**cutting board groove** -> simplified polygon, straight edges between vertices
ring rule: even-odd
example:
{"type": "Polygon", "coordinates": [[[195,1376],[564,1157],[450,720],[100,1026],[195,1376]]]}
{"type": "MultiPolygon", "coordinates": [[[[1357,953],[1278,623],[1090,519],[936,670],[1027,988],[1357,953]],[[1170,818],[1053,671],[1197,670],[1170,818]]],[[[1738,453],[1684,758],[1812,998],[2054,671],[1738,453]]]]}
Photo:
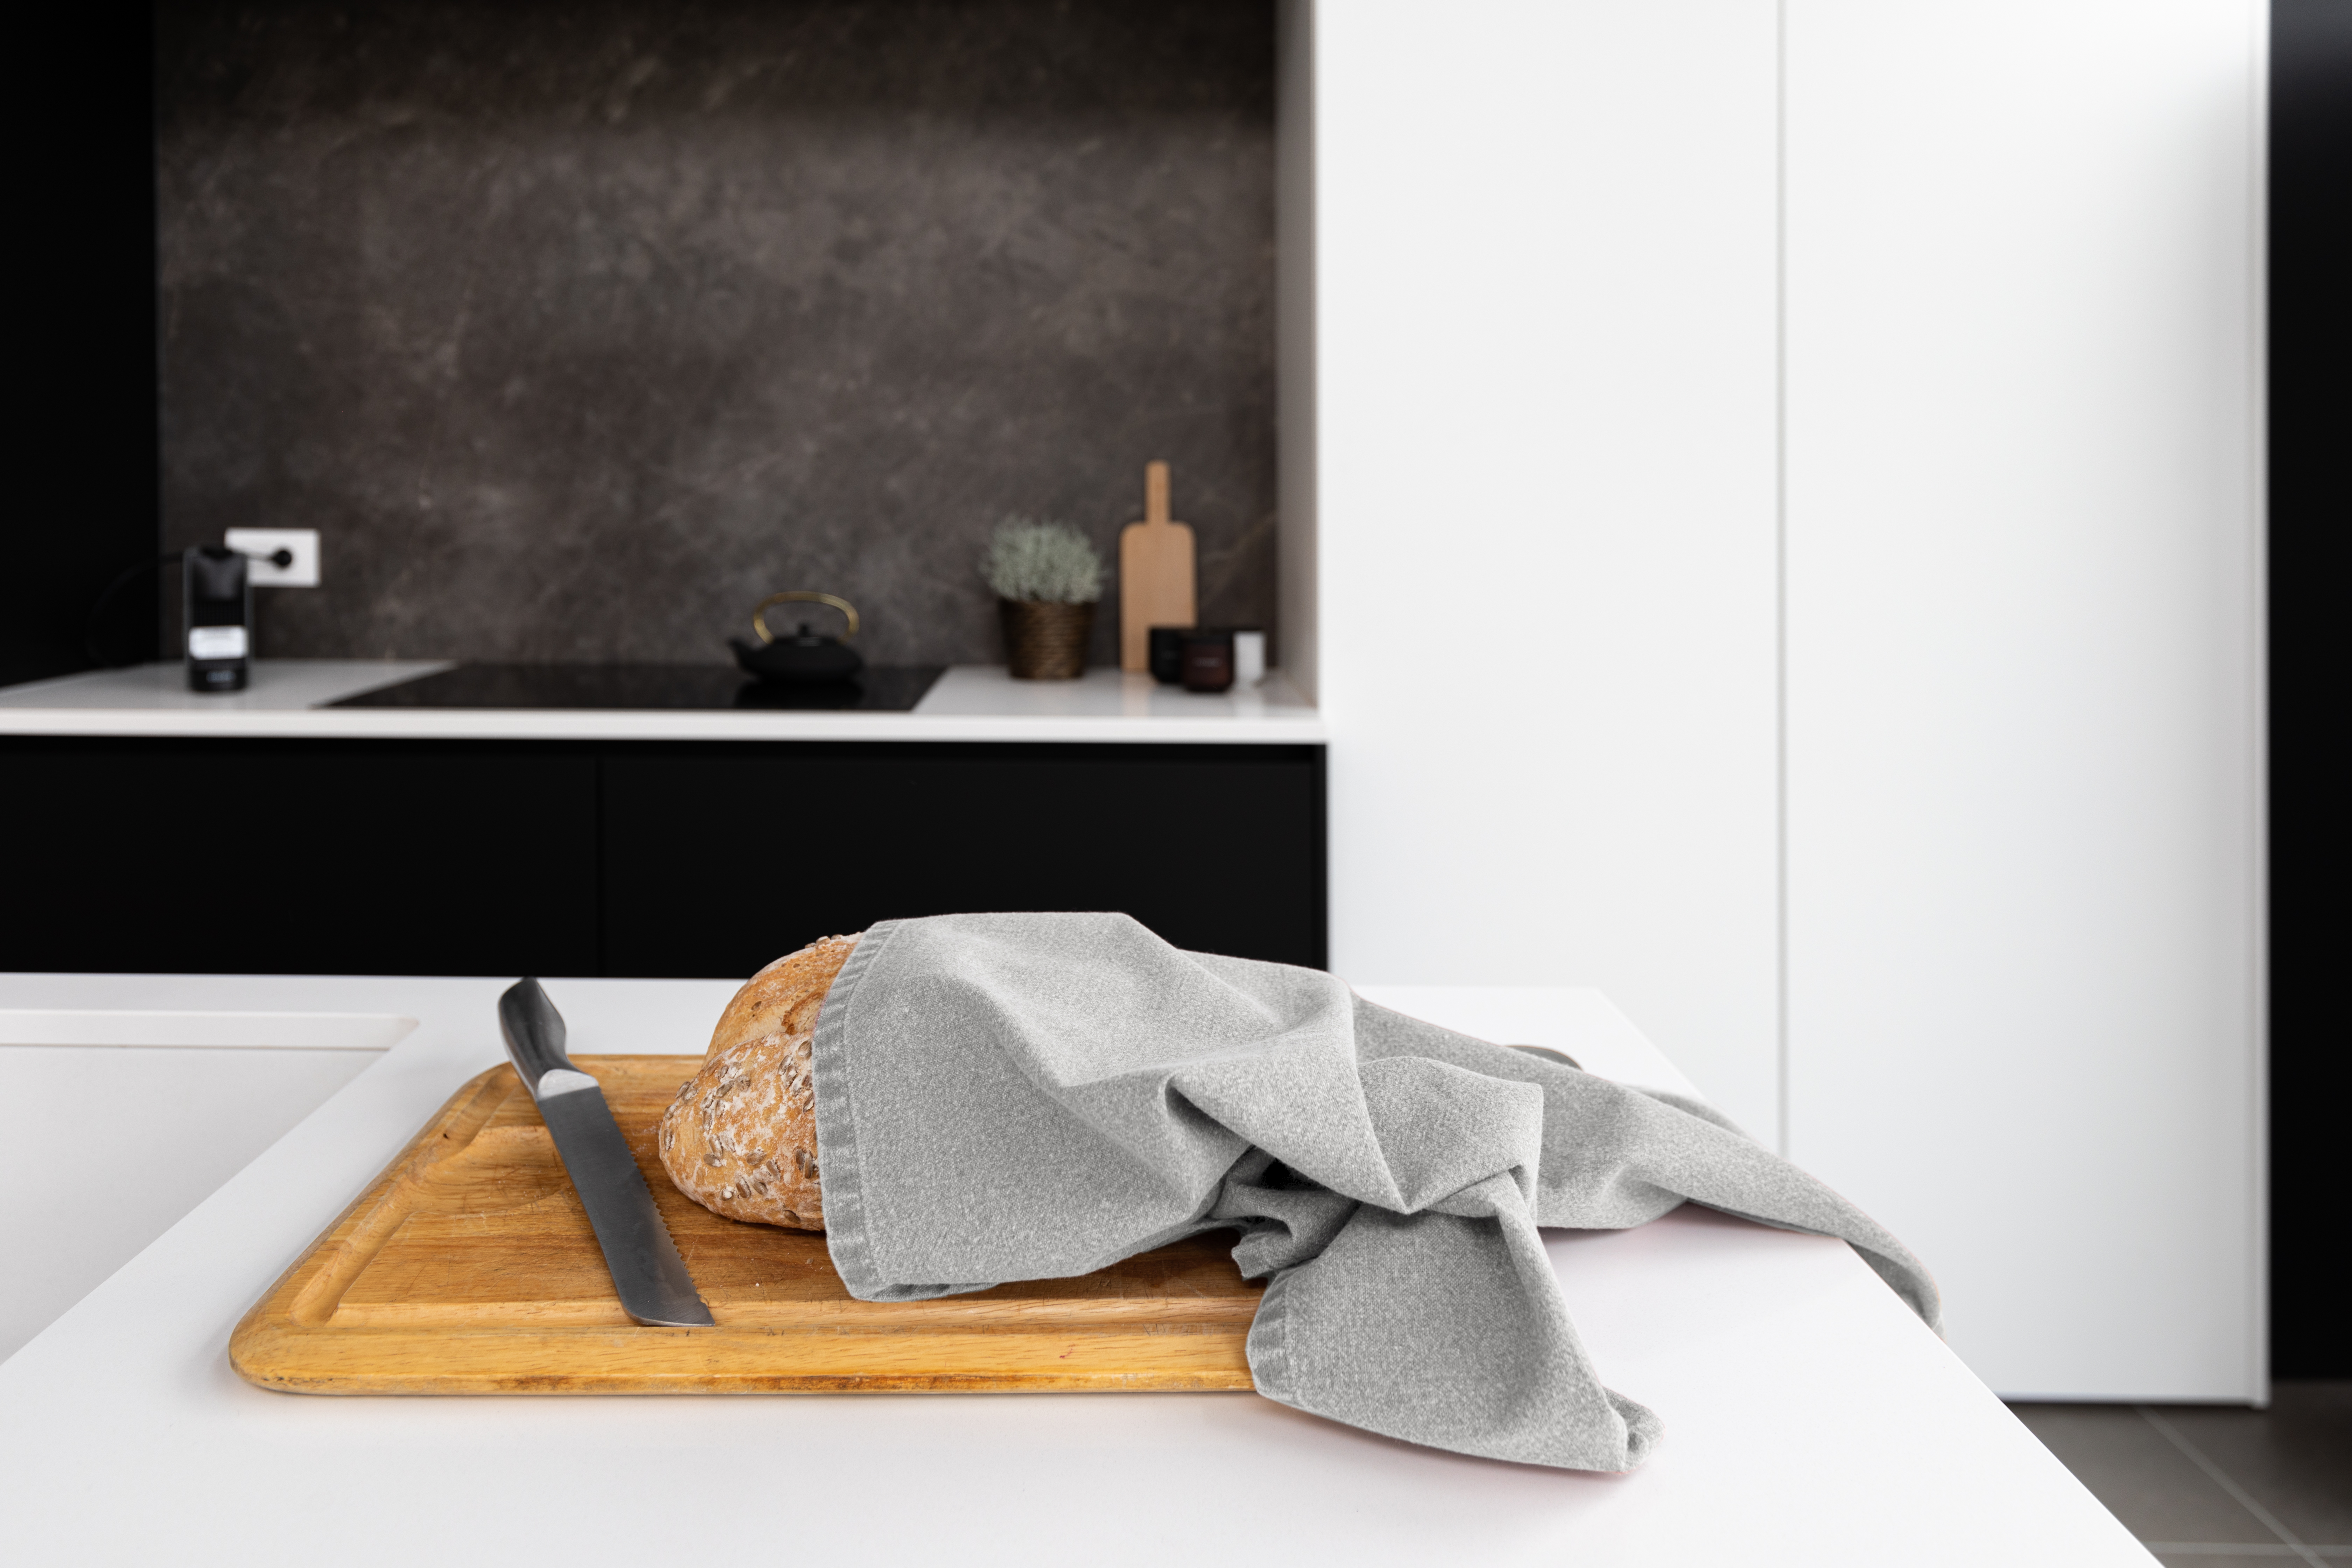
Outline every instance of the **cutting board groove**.
{"type": "Polygon", "coordinates": [[[1222,1232],[1159,1249],[1079,1279],[1024,1282],[925,1302],[870,1303],[851,1299],[833,1268],[823,1236],[734,1222],[712,1214],[677,1192],[654,1151],[657,1118],[701,1058],[674,1056],[587,1056],[574,1061],[599,1080],[717,1326],[645,1329],[623,1312],[591,1230],[533,1103],[506,1066],[484,1073],[463,1087],[241,1322],[230,1342],[231,1363],[264,1388],[322,1394],[716,1393],[807,1390],[1048,1390],[1244,1389],[1251,1385],[1243,1345],[1262,1289],[1239,1277],[1222,1232]]]}

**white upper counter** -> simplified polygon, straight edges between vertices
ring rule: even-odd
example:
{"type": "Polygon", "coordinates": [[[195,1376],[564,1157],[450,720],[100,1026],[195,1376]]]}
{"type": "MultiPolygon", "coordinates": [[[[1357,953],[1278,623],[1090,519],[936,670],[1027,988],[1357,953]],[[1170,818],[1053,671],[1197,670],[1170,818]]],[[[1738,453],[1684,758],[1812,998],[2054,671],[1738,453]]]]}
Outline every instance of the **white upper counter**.
{"type": "Polygon", "coordinates": [[[1321,716],[1276,671],[1256,689],[1202,695],[1105,668],[1069,682],[1014,681],[1002,667],[950,667],[910,713],[697,710],[334,709],[326,704],[452,667],[444,661],[256,660],[247,690],[218,696],[190,692],[178,662],[90,672],[0,689],[0,734],[234,737],[613,740],[1102,742],[1206,743],[1320,743],[1328,738],[1321,716]]]}

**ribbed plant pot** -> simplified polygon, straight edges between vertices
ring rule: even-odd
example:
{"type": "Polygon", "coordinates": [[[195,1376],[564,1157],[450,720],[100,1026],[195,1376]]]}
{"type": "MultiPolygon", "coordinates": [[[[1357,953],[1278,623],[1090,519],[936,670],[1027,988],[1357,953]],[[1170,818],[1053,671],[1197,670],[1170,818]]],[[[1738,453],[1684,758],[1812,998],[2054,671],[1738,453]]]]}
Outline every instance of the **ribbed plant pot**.
{"type": "Polygon", "coordinates": [[[1096,605],[999,599],[999,606],[1012,678],[1023,679],[1076,679],[1083,677],[1096,605]]]}

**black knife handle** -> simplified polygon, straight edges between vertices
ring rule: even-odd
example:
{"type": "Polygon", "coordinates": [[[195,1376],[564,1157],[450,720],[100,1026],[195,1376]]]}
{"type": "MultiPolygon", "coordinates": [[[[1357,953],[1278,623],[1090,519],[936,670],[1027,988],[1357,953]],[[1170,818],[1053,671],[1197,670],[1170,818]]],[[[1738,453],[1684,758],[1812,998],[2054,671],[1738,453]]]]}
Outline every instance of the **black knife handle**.
{"type": "Polygon", "coordinates": [[[508,1053],[527,1090],[537,1100],[541,1079],[551,1070],[572,1068],[564,1049],[568,1033],[563,1019],[535,977],[523,977],[505,992],[499,999],[498,1011],[508,1053]]]}

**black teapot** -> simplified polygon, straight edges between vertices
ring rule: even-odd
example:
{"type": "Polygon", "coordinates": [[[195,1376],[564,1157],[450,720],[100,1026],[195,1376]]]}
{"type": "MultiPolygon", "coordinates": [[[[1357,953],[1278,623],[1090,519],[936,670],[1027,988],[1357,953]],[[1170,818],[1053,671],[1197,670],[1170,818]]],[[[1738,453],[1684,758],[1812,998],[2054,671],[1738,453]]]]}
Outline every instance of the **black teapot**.
{"type": "Polygon", "coordinates": [[[759,641],[755,644],[736,637],[729,640],[741,669],[764,680],[793,685],[808,685],[849,680],[864,668],[861,657],[845,644],[856,636],[860,623],[856,610],[846,601],[828,594],[796,589],[770,595],[756,607],[751,621],[759,641]],[[792,634],[780,636],[770,629],[765,614],[769,608],[783,603],[820,603],[839,610],[845,618],[845,629],[840,638],[817,635],[805,621],[792,634]]]}

